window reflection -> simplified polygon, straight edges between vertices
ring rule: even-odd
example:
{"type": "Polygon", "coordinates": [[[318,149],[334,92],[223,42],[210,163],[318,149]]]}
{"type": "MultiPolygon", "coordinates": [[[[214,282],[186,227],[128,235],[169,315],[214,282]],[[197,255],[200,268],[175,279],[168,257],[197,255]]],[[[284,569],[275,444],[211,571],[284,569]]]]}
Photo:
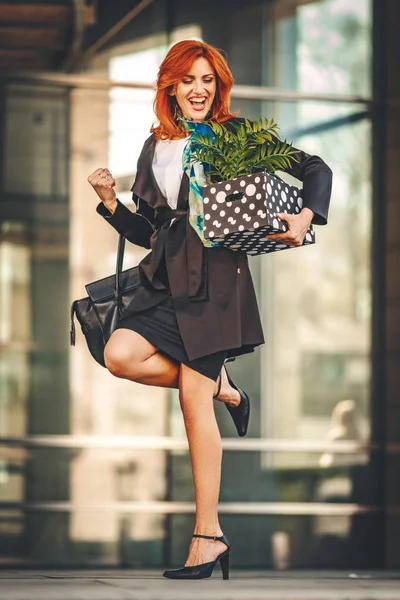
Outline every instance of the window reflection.
{"type": "MultiPolygon", "coordinates": [[[[154,91],[150,89],[131,89],[115,87],[110,92],[110,126],[109,149],[110,170],[117,177],[127,175],[131,177],[136,167],[136,163],[145,139],[149,136],[150,129],[155,119],[153,109],[154,91]]],[[[167,46],[163,45],[154,48],[114,57],[109,61],[109,73],[110,79],[118,81],[131,81],[154,85],[157,75],[159,65],[167,50],[167,46]]],[[[129,181],[128,186],[130,187],[133,181],[129,181]]]]}
{"type": "Polygon", "coordinates": [[[311,88],[316,92],[328,92],[366,94],[370,94],[371,88],[370,68],[371,54],[370,36],[371,6],[370,0],[360,0],[351,4],[345,0],[328,0],[319,6],[314,3],[299,8],[298,13],[299,41],[299,88],[306,91],[311,88]],[[350,43],[352,50],[348,52],[350,43]]]}
{"type": "MultiPolygon", "coordinates": [[[[19,436],[26,434],[28,416],[27,412],[30,387],[30,352],[32,347],[30,290],[31,282],[31,272],[30,265],[31,255],[29,247],[19,239],[21,233],[20,228],[14,227],[9,223],[3,223],[3,239],[0,243],[0,342],[1,346],[0,361],[0,437],[19,436]]],[[[23,499],[23,472],[18,470],[18,459],[20,452],[12,448],[2,448],[0,452],[0,499],[23,499]]]]}
{"type": "Polygon", "coordinates": [[[279,52],[275,57],[281,62],[276,72],[276,85],[283,88],[296,89],[303,92],[371,95],[371,78],[370,74],[371,56],[370,36],[372,4],[370,0],[360,0],[352,3],[345,0],[325,0],[321,2],[293,3],[293,7],[288,7],[286,3],[277,2],[273,8],[279,52]],[[296,53],[296,61],[293,60],[293,48],[296,53]],[[288,70],[290,62],[293,68],[288,70]]]}
{"type": "MultiPolygon", "coordinates": [[[[315,246],[279,254],[264,261],[262,270],[263,284],[262,300],[267,342],[263,357],[263,366],[265,370],[263,435],[281,438],[310,439],[327,439],[332,415],[345,400],[354,403],[354,417],[357,427],[357,437],[346,439],[367,440],[369,432],[370,326],[370,173],[369,169],[370,127],[367,121],[322,131],[318,136],[304,136],[294,141],[295,145],[324,158],[334,171],[334,184],[328,228],[316,228],[317,242],[315,246]]],[[[303,113],[307,110],[305,104],[299,107],[303,113]]],[[[331,106],[331,118],[336,114],[331,106]]]]}

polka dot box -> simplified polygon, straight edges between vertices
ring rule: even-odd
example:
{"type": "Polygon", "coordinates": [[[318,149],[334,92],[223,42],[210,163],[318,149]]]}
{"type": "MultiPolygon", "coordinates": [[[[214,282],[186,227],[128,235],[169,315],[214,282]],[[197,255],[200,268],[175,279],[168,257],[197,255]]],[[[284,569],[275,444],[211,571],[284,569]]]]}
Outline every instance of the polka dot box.
{"type": "MultiPolygon", "coordinates": [[[[286,222],[276,218],[275,214],[280,212],[294,214],[298,214],[302,207],[301,190],[287,184],[278,178],[267,173],[261,172],[223,182],[210,184],[203,187],[204,225],[204,234],[206,238],[214,240],[231,249],[243,251],[251,255],[257,255],[287,249],[293,247],[288,245],[265,239],[265,236],[271,233],[279,233],[288,229],[286,222]]],[[[303,245],[315,243],[315,234],[311,226],[306,235],[303,245]]]]}

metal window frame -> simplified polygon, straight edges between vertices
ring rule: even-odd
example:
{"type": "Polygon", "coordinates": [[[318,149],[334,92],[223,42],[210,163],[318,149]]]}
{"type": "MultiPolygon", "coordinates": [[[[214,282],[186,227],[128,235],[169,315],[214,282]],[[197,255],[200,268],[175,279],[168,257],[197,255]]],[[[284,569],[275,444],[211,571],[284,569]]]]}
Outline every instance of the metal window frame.
{"type": "MultiPolygon", "coordinates": [[[[167,515],[180,514],[194,514],[196,509],[194,502],[161,501],[125,501],[107,502],[99,504],[80,504],[66,501],[46,502],[36,502],[26,503],[20,502],[0,501],[0,510],[32,512],[72,513],[81,512],[100,513],[104,512],[146,514],[163,514],[167,515]]],[[[218,513],[223,514],[261,515],[312,516],[329,516],[344,517],[359,514],[371,515],[381,513],[382,509],[376,506],[359,505],[354,503],[345,503],[341,504],[322,502],[299,503],[293,502],[221,502],[218,507],[218,513]]],[[[391,507],[390,511],[394,514],[400,514],[400,507],[391,507]]]]}
{"type": "MultiPolygon", "coordinates": [[[[127,449],[166,450],[175,451],[189,450],[186,438],[162,436],[92,435],[49,435],[40,435],[0,437],[0,446],[32,448],[48,448],[127,449]]],[[[235,438],[222,438],[223,451],[258,452],[318,453],[329,452],[333,454],[363,454],[367,452],[377,452],[384,451],[391,454],[400,454],[400,443],[392,443],[385,446],[373,443],[363,443],[356,441],[345,441],[329,442],[322,440],[305,440],[250,438],[243,440],[239,440],[235,438]]]]}
{"type": "MultiPolygon", "coordinates": [[[[231,98],[258,100],[283,101],[292,102],[305,101],[339,103],[347,103],[367,106],[371,106],[375,103],[374,99],[368,96],[345,94],[319,93],[310,93],[286,90],[265,86],[234,85],[231,92],[231,98]]],[[[106,90],[114,88],[141,89],[155,90],[155,85],[141,82],[131,82],[111,80],[107,78],[98,78],[75,74],[17,72],[10,76],[5,76],[8,82],[16,82],[37,84],[60,85],[74,88],[106,90]]]]}

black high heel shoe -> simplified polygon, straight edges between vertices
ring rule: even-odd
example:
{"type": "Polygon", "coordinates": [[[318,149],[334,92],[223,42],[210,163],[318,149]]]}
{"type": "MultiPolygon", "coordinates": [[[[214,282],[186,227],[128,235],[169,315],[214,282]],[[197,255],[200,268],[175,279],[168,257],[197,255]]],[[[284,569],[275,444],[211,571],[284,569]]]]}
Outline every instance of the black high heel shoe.
{"type": "MultiPolygon", "coordinates": [[[[238,391],[240,396],[240,402],[236,407],[225,403],[225,405],[232,418],[239,436],[242,437],[246,435],[248,427],[250,414],[250,403],[248,395],[235,384],[231,379],[224,365],[228,381],[232,388],[238,391]]],[[[218,393],[214,397],[215,400],[219,394],[221,385],[221,374],[220,376],[218,393]]],[[[225,362],[232,362],[228,358],[225,362]]]]}
{"type": "Polygon", "coordinates": [[[175,579],[197,579],[210,578],[217,563],[220,562],[224,581],[229,579],[229,558],[230,546],[225,534],[219,537],[215,536],[210,536],[197,534],[193,534],[193,538],[201,538],[222,541],[228,548],[223,552],[213,561],[193,566],[184,567],[172,570],[166,570],[163,574],[164,577],[175,579]]]}
{"type": "Polygon", "coordinates": [[[231,415],[233,420],[239,436],[242,437],[246,435],[248,427],[250,415],[250,403],[248,395],[236,385],[231,379],[227,371],[226,372],[229,383],[231,387],[238,391],[240,396],[240,403],[236,406],[232,406],[226,403],[224,404],[231,415]]]}

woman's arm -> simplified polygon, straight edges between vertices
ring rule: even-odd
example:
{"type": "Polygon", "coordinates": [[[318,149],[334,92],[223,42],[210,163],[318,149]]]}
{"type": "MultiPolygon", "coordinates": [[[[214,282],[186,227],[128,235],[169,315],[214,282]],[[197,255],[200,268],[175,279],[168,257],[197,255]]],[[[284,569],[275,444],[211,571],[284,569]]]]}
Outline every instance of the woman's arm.
{"type": "Polygon", "coordinates": [[[302,209],[299,214],[292,215],[283,213],[277,213],[276,216],[280,219],[286,221],[288,225],[288,231],[269,235],[267,239],[293,246],[298,246],[302,245],[308,229],[311,224],[325,225],[327,222],[332,186],[332,171],[328,166],[320,157],[310,155],[301,150],[294,148],[297,162],[293,161],[290,167],[283,170],[303,182],[303,189],[301,194],[303,201],[302,209]]]}
{"type": "Polygon", "coordinates": [[[293,161],[291,167],[285,169],[286,172],[303,182],[302,199],[303,197],[303,209],[310,209],[314,214],[312,221],[313,224],[322,225],[326,225],[328,215],[332,186],[333,173],[329,166],[319,157],[314,155],[310,155],[300,149],[292,148],[296,151],[295,158],[297,162],[293,161]]]}
{"type": "Polygon", "coordinates": [[[144,214],[139,205],[139,199],[134,196],[134,200],[137,207],[137,212],[133,213],[116,198],[115,187],[115,180],[108,169],[98,169],[88,177],[88,180],[101,200],[97,208],[97,212],[102,216],[115,228],[118,233],[122,235],[132,243],[146,248],[150,248],[150,239],[154,231],[154,216],[150,207],[148,207],[148,214],[144,214]]]}
{"type": "Polygon", "coordinates": [[[320,157],[310,155],[301,150],[294,148],[296,152],[295,156],[297,162],[293,161],[291,166],[283,170],[303,182],[302,198],[303,202],[302,210],[299,214],[293,215],[282,213],[277,213],[276,215],[279,219],[287,221],[288,226],[288,231],[267,236],[267,239],[293,246],[298,246],[302,245],[308,229],[311,224],[324,225],[327,223],[327,219],[330,201],[332,186],[332,171],[320,157]]]}
{"type": "Polygon", "coordinates": [[[129,209],[116,198],[116,205],[113,213],[108,209],[103,202],[99,203],[96,210],[102,216],[112,225],[117,232],[125,237],[130,242],[145,248],[150,248],[150,239],[155,229],[154,224],[138,210],[133,214],[129,209]]]}
{"type": "MultiPolygon", "coordinates": [[[[327,221],[329,207],[332,187],[332,181],[333,173],[329,166],[319,157],[314,155],[310,155],[303,151],[293,147],[295,154],[296,163],[293,159],[291,166],[283,170],[303,182],[302,199],[303,197],[303,215],[312,218],[312,224],[325,225],[327,221]]],[[[230,122],[235,123],[244,123],[244,119],[240,117],[236,117],[230,122]]],[[[273,143],[279,142],[278,138],[272,136],[273,143]]]]}

